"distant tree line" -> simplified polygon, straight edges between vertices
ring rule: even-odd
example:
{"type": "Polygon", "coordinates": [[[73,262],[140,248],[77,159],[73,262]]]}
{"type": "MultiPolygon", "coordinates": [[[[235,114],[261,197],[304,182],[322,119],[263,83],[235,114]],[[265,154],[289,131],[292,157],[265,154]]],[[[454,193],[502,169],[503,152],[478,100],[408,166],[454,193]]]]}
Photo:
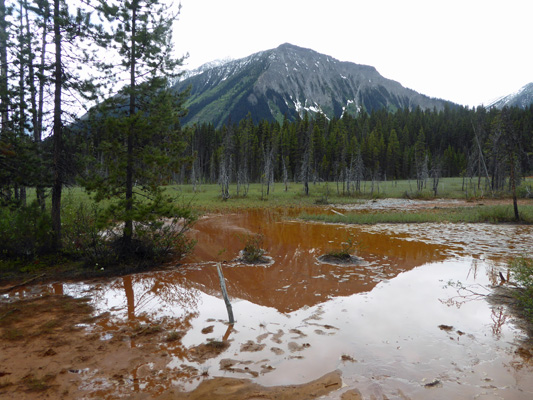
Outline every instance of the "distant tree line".
{"type": "MultiPolygon", "coordinates": [[[[246,187],[251,182],[262,182],[268,192],[272,182],[301,182],[307,193],[309,182],[337,181],[345,194],[360,192],[362,180],[374,182],[402,179],[416,179],[418,191],[426,187],[429,181],[436,192],[439,177],[476,177],[485,190],[493,192],[503,191],[511,188],[510,176],[516,185],[521,177],[532,170],[533,134],[533,105],[526,109],[506,108],[502,110],[479,108],[471,109],[466,107],[446,108],[442,111],[402,110],[393,113],[377,111],[355,117],[347,114],[339,119],[329,119],[320,114],[313,117],[306,116],[293,122],[286,120],[281,123],[264,121],[254,125],[251,116],[239,122],[229,122],[219,130],[208,124],[197,124],[183,128],[187,147],[186,154],[192,158],[175,177],[178,182],[196,185],[203,183],[219,183],[225,188],[231,182],[237,184],[237,195],[246,194],[246,187]]],[[[230,196],[224,188],[224,196],[230,196]]]]}

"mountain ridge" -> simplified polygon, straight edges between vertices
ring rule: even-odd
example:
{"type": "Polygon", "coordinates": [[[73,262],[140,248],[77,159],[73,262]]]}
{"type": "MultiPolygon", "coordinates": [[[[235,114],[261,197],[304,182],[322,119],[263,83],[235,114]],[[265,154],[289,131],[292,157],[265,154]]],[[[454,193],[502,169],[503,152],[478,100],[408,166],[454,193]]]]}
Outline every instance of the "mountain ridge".
{"type": "Polygon", "coordinates": [[[489,103],[488,108],[496,108],[501,109],[505,107],[511,107],[515,106],[521,108],[525,108],[532,104],[533,104],[533,82],[532,82],[525,85],[515,92],[499,98],[489,103]]]}
{"type": "Polygon", "coordinates": [[[404,108],[443,109],[447,106],[456,106],[452,102],[431,98],[421,94],[379,74],[375,67],[338,60],[333,57],[287,43],[276,48],[255,53],[241,59],[224,62],[219,65],[205,64],[198,69],[189,73],[174,85],[177,90],[183,90],[190,85],[192,94],[186,104],[189,112],[183,123],[205,122],[212,123],[218,128],[229,120],[236,122],[244,118],[250,113],[256,122],[262,119],[282,121],[285,117],[292,121],[307,112],[311,114],[321,112],[329,118],[340,118],[345,112],[355,115],[359,113],[382,109],[393,111],[404,108]]]}

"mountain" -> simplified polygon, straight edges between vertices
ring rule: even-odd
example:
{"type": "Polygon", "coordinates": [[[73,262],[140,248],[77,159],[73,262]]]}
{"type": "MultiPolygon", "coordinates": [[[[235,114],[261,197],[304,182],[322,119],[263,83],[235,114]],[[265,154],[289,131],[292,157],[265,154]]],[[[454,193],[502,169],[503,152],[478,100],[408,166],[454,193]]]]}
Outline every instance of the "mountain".
{"type": "Polygon", "coordinates": [[[500,109],[504,108],[506,106],[511,107],[515,106],[521,108],[525,108],[530,106],[533,102],[533,82],[524,86],[516,92],[500,98],[494,101],[488,105],[488,109],[494,107],[500,109]]]}
{"type": "Polygon", "coordinates": [[[431,98],[404,87],[399,83],[381,76],[374,67],[339,61],[327,55],[289,44],[284,44],[276,48],[256,53],[245,58],[204,66],[197,70],[188,72],[175,86],[179,91],[191,86],[191,95],[186,105],[190,111],[183,123],[210,122],[219,127],[230,119],[236,123],[250,113],[255,122],[264,119],[282,121],[285,115],[290,121],[307,111],[311,113],[321,112],[330,117],[340,117],[346,112],[354,114],[364,111],[369,112],[383,108],[392,111],[403,108],[442,109],[448,104],[453,106],[453,103],[431,98]]]}

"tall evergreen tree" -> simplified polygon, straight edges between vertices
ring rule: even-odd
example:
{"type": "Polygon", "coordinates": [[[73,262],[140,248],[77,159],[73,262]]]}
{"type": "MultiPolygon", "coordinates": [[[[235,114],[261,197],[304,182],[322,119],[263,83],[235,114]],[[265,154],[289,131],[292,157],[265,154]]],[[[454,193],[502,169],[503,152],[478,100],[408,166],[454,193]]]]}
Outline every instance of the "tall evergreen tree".
{"type": "Polygon", "coordinates": [[[106,166],[109,176],[101,175],[96,179],[86,181],[87,188],[96,191],[98,199],[112,196],[120,201],[114,207],[115,217],[124,222],[122,238],[122,250],[125,254],[131,249],[135,222],[156,214],[155,210],[165,201],[160,187],[169,169],[177,168],[178,154],[182,147],[179,118],[184,115],[183,94],[175,94],[170,88],[168,80],[178,75],[177,69],[183,60],[172,55],[172,25],[179,13],[179,8],[174,12],[172,6],[162,0],[102,1],[98,10],[108,21],[111,28],[103,45],[108,49],[114,50],[120,61],[116,65],[116,57],[113,63],[101,63],[109,78],[127,75],[127,85],[120,90],[118,94],[105,103],[100,112],[107,116],[106,135],[100,146],[107,151],[106,166]],[[140,196],[148,197],[147,202],[140,200],[140,196]],[[137,183],[140,190],[134,191],[137,183]]]}
{"type": "Polygon", "coordinates": [[[8,87],[8,60],[7,56],[8,32],[8,22],[6,17],[8,11],[5,4],[5,0],[0,0],[0,124],[1,122],[0,131],[0,139],[7,129],[8,123],[9,100],[8,87]]]}

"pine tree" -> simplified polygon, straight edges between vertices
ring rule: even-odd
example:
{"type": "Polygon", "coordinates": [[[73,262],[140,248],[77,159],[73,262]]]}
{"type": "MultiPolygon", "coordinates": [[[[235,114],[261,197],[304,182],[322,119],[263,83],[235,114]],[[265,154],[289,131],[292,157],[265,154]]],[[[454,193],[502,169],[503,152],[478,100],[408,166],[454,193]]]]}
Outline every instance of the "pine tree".
{"type": "Polygon", "coordinates": [[[179,120],[184,114],[183,103],[184,95],[174,93],[170,87],[170,79],[178,75],[177,69],[183,60],[172,56],[172,25],[180,12],[173,13],[172,6],[161,0],[138,0],[114,2],[101,0],[100,9],[102,15],[108,20],[111,30],[103,44],[108,49],[115,51],[120,60],[119,65],[111,63],[101,65],[109,78],[127,75],[128,84],[119,91],[118,95],[109,99],[99,111],[107,117],[104,126],[105,136],[99,146],[106,154],[104,161],[108,176],[101,174],[85,181],[86,188],[97,193],[96,199],[113,198],[119,201],[109,209],[114,218],[124,223],[121,241],[121,252],[126,255],[131,249],[135,231],[134,222],[181,213],[175,208],[161,207],[162,203],[170,206],[170,201],[163,193],[161,185],[168,182],[171,170],[176,170],[182,160],[180,156],[183,146],[179,120]]]}

